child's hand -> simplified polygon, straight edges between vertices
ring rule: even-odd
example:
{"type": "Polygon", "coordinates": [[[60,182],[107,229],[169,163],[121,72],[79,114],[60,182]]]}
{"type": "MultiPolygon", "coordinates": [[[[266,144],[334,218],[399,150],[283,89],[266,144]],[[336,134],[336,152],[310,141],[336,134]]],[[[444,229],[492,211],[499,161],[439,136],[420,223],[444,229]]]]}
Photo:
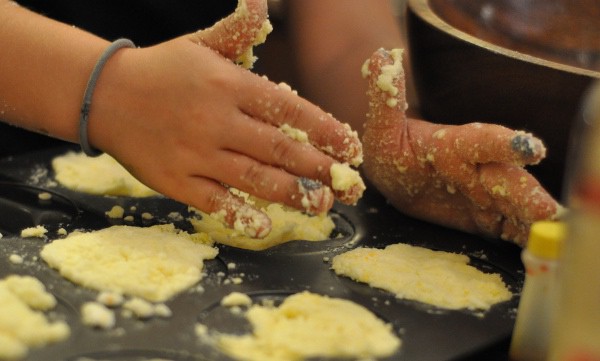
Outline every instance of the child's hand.
{"type": "Polygon", "coordinates": [[[331,166],[339,161],[358,165],[362,160],[362,147],[357,134],[325,112],[300,97],[287,86],[275,84],[235,64],[262,36],[267,17],[265,0],[246,0],[244,8],[218,23],[211,29],[188,35],[148,48],[122,50],[107,63],[96,89],[89,125],[91,142],[96,147],[111,154],[137,178],[160,193],[195,207],[207,213],[220,213],[228,224],[254,237],[263,237],[270,232],[270,221],[265,214],[249,205],[227,189],[233,187],[263,199],[284,204],[313,213],[325,212],[331,208],[335,196],[345,196],[332,191],[331,166]],[[294,140],[279,129],[284,123],[308,134],[308,143],[294,140]]]}
{"type": "Polygon", "coordinates": [[[407,118],[405,114],[406,107],[404,79],[399,50],[387,51],[380,49],[374,53],[363,69],[363,75],[368,78],[370,109],[363,139],[365,158],[364,170],[367,176],[389,201],[403,213],[435,223],[470,232],[511,240],[522,245],[526,242],[530,226],[534,221],[555,218],[561,207],[522,166],[540,162],[545,157],[545,149],[541,141],[530,134],[511,130],[498,125],[474,123],[457,126],[434,124],[425,121],[407,118]]]}

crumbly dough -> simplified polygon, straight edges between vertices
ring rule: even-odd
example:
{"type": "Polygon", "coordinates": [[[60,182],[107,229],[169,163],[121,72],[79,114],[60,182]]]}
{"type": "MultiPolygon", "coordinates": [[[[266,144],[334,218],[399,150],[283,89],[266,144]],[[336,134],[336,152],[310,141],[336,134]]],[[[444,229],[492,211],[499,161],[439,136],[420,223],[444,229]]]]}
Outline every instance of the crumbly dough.
{"type": "Polygon", "coordinates": [[[293,240],[320,241],[328,239],[335,226],[333,220],[326,214],[311,216],[294,209],[278,204],[265,204],[259,207],[271,218],[272,231],[265,238],[250,238],[244,232],[227,227],[221,220],[198,210],[194,209],[202,218],[192,217],[190,221],[196,231],[204,232],[217,242],[230,246],[252,250],[263,250],[293,240]]]}
{"type": "Polygon", "coordinates": [[[136,179],[122,166],[113,158],[107,154],[103,154],[97,157],[88,157],[84,153],[70,151],[63,155],[55,157],[52,161],[52,166],[55,173],[55,178],[62,186],[75,191],[97,195],[105,195],[139,197],[155,196],[159,194],[143,184],[136,179]]]}
{"type": "Polygon", "coordinates": [[[292,128],[289,124],[285,123],[279,127],[280,131],[285,134],[289,137],[301,143],[307,143],[309,142],[309,138],[307,132],[304,131],[297,128],[292,128]]]}
{"type": "Polygon", "coordinates": [[[359,172],[356,170],[351,168],[348,164],[343,163],[341,164],[333,164],[330,169],[330,175],[332,179],[332,188],[337,191],[348,191],[353,188],[357,188],[361,193],[366,189],[364,182],[361,177],[359,172]]]}
{"type": "Polygon", "coordinates": [[[332,268],[337,274],[349,277],[357,281],[366,283],[373,287],[379,288],[392,292],[398,297],[417,301],[445,309],[460,309],[487,310],[494,304],[508,300],[513,296],[498,274],[486,274],[467,264],[469,260],[468,256],[423,248],[404,244],[393,244],[384,249],[358,248],[333,257],[332,268]]]}
{"type": "Polygon", "coordinates": [[[112,329],[115,325],[115,316],[114,311],[110,309],[105,305],[101,303],[97,302],[85,302],[80,308],[82,323],[85,325],[93,327],[97,327],[103,329],[112,329]]]}
{"type": "Polygon", "coordinates": [[[172,224],[148,227],[116,226],[88,233],[75,232],[62,239],[57,239],[43,247],[40,255],[51,267],[55,268],[66,278],[79,285],[100,291],[110,291],[143,298],[155,302],[162,302],[197,283],[202,277],[203,260],[214,258],[218,252],[207,235],[202,233],[190,234],[176,230],[172,224]]]}
{"type": "Polygon", "coordinates": [[[364,307],[347,300],[327,297],[308,292],[302,292],[289,297],[278,307],[267,307],[254,304],[245,315],[253,327],[253,333],[245,335],[217,335],[217,344],[222,351],[237,360],[258,361],[295,361],[310,358],[333,358],[368,359],[391,356],[400,347],[401,341],[394,333],[390,325],[385,323],[364,307]]]}
{"type": "Polygon", "coordinates": [[[246,294],[239,292],[232,292],[222,298],[220,304],[225,307],[244,306],[248,306],[252,304],[252,299],[246,294]]]}
{"type": "Polygon", "coordinates": [[[45,311],[54,308],[56,304],[56,300],[53,295],[47,292],[40,281],[30,276],[22,276],[12,275],[0,281],[0,360],[15,360],[24,358],[28,351],[29,347],[38,347],[51,343],[61,341],[69,337],[70,329],[68,325],[61,321],[52,323],[39,311],[45,311]]]}
{"type": "Polygon", "coordinates": [[[34,237],[41,238],[45,237],[46,233],[48,232],[46,228],[44,226],[38,225],[39,226],[30,227],[26,228],[21,231],[21,237],[25,238],[34,237]]]}

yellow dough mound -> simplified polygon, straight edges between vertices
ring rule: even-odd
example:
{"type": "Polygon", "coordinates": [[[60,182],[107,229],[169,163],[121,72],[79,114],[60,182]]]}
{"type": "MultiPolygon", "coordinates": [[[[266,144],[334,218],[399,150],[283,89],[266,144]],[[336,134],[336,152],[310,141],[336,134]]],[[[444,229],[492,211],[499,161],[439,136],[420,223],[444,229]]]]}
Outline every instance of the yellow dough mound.
{"type": "Polygon", "coordinates": [[[113,158],[107,154],[103,154],[97,157],[88,157],[84,153],[71,151],[63,155],[55,157],[52,161],[52,165],[55,175],[55,179],[63,186],[69,189],[80,192],[97,195],[105,195],[139,197],[146,197],[159,195],[158,193],[141,183],[113,158]]]}
{"type": "Polygon", "coordinates": [[[512,295],[498,274],[486,274],[469,265],[469,256],[439,251],[403,244],[387,245],[386,249],[358,248],[339,255],[332,259],[332,268],[336,273],[393,293],[398,297],[417,301],[442,308],[455,309],[487,310],[494,304],[511,299],[512,295]]]}
{"type": "Polygon", "coordinates": [[[61,321],[50,323],[42,312],[55,307],[56,299],[51,294],[47,293],[42,283],[38,280],[30,276],[22,276],[12,275],[0,281],[0,360],[15,360],[24,358],[30,346],[43,346],[49,343],[61,341],[69,337],[70,333],[69,325],[61,321]]]}
{"type": "Polygon", "coordinates": [[[42,249],[41,256],[50,266],[58,270],[62,276],[79,285],[100,291],[110,291],[140,297],[152,302],[162,302],[197,283],[202,277],[203,260],[215,258],[218,252],[212,245],[212,241],[205,233],[190,234],[176,230],[172,224],[148,227],[116,226],[88,233],[75,232],[62,239],[55,240],[42,249]]]}
{"type": "Polygon", "coordinates": [[[327,297],[307,292],[302,292],[289,297],[278,307],[252,306],[245,315],[253,327],[253,333],[248,335],[219,335],[216,343],[222,351],[235,359],[251,361],[295,361],[310,358],[332,358],[369,359],[390,356],[400,347],[401,341],[393,332],[390,325],[385,323],[364,307],[347,300],[327,297]]]}
{"type": "Polygon", "coordinates": [[[267,236],[261,239],[255,238],[251,238],[240,232],[225,226],[223,222],[217,218],[200,211],[193,210],[202,216],[202,219],[194,217],[189,220],[196,231],[202,232],[206,233],[217,242],[234,247],[252,250],[262,250],[287,242],[294,240],[319,241],[328,240],[335,227],[333,220],[326,214],[315,216],[310,216],[297,210],[278,204],[265,204],[260,208],[270,217],[272,224],[272,230],[267,236]]]}

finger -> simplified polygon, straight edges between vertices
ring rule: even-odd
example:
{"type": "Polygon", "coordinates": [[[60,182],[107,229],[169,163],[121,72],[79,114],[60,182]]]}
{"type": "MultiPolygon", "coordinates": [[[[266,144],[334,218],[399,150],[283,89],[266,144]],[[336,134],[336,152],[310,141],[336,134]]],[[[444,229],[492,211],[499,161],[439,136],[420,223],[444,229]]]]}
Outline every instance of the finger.
{"type": "Polygon", "coordinates": [[[251,68],[255,59],[252,53],[252,47],[262,43],[266,40],[266,36],[272,31],[272,27],[268,19],[267,0],[239,0],[235,12],[215,24],[209,28],[189,35],[189,38],[196,43],[200,42],[218,52],[225,57],[229,59],[240,63],[247,68],[251,68]]]}
{"type": "Polygon", "coordinates": [[[213,161],[217,164],[227,164],[228,171],[221,174],[219,181],[262,199],[273,202],[282,203],[295,208],[304,210],[311,214],[320,214],[328,211],[333,206],[334,196],[330,188],[319,181],[311,180],[307,178],[294,176],[280,169],[264,164],[244,155],[228,151],[223,151],[213,161]]]}
{"type": "Polygon", "coordinates": [[[481,166],[480,177],[481,183],[488,191],[494,200],[495,205],[506,219],[503,238],[515,238],[520,242],[524,242],[529,228],[534,221],[556,219],[562,207],[547,193],[536,179],[524,169],[518,166],[496,163],[491,163],[481,166]]]}
{"type": "Polygon", "coordinates": [[[178,188],[176,198],[177,199],[219,219],[229,227],[239,231],[252,238],[263,238],[269,234],[271,230],[271,221],[267,215],[263,212],[246,203],[243,199],[230,193],[225,187],[218,183],[203,177],[192,177],[187,177],[187,181],[178,188]]]}
{"type": "Polygon", "coordinates": [[[239,132],[229,137],[224,135],[221,139],[226,139],[225,147],[240,154],[244,154],[260,162],[276,168],[280,168],[295,176],[315,180],[333,189],[336,198],[343,203],[354,205],[362,196],[365,186],[357,170],[351,169],[348,165],[339,163],[329,156],[319,151],[307,141],[308,135],[301,130],[288,127],[276,128],[270,125],[258,121],[247,116],[238,117],[234,126],[239,132]]]}
{"type": "Polygon", "coordinates": [[[364,64],[362,70],[363,77],[367,79],[369,84],[367,94],[369,101],[369,112],[367,115],[367,121],[366,128],[397,128],[406,124],[406,120],[405,111],[407,107],[405,87],[405,75],[402,63],[402,49],[394,49],[389,51],[384,49],[377,49],[372,55],[364,64]]]}
{"type": "Polygon", "coordinates": [[[337,121],[332,115],[325,112],[315,105],[300,97],[285,84],[274,84],[263,77],[254,76],[247,77],[242,91],[238,93],[242,96],[239,102],[241,111],[256,119],[278,127],[286,124],[290,127],[305,131],[308,137],[308,142],[321,151],[331,156],[338,161],[351,164],[357,166],[362,163],[362,145],[358,137],[357,132],[352,130],[349,125],[337,121]]]}
{"type": "Polygon", "coordinates": [[[473,164],[480,163],[499,162],[520,165],[537,164],[545,157],[546,149],[541,140],[528,133],[521,131],[515,131],[499,125],[491,124],[471,123],[466,125],[444,127],[432,134],[433,142],[442,148],[447,147],[456,151],[467,162],[473,164]]]}

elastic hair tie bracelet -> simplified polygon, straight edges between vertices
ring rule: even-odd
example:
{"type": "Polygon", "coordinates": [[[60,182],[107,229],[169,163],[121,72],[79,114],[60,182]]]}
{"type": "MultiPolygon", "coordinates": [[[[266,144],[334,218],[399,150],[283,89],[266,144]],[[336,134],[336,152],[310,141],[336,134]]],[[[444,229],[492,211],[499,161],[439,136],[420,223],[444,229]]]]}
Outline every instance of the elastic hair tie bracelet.
{"type": "Polygon", "coordinates": [[[80,114],[79,125],[79,140],[81,148],[86,155],[93,157],[100,156],[102,152],[94,148],[89,144],[88,135],[88,123],[89,115],[93,93],[98,79],[101,72],[108,59],[118,50],[125,47],[131,48],[135,48],[135,44],[129,39],[122,38],[115,41],[102,53],[91,74],[86,87],[80,114]]]}

